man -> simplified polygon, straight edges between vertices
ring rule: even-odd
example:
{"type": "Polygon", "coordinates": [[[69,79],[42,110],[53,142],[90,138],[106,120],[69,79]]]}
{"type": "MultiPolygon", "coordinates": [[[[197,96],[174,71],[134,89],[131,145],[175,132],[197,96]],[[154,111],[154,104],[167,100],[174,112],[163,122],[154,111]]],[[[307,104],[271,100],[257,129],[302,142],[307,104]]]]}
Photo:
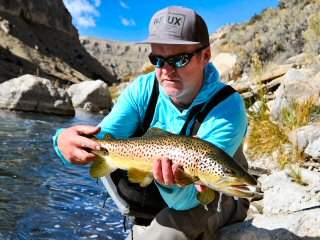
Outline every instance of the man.
{"type": "MultiPolygon", "coordinates": [[[[203,19],[191,9],[172,6],[159,11],[151,19],[149,38],[142,43],[151,43],[152,52],[149,57],[151,62],[155,67],[155,72],[139,77],[124,90],[113,109],[97,127],[89,126],[76,126],[58,131],[54,139],[55,147],[59,156],[67,163],[84,165],[94,161],[95,155],[85,149],[100,149],[99,144],[85,137],[87,135],[95,135],[100,139],[107,133],[110,133],[117,138],[127,138],[131,136],[148,113],[146,111],[153,87],[154,79],[159,80],[154,84],[159,84],[159,95],[153,119],[150,126],[159,128],[174,133],[179,133],[193,107],[206,102],[218,93],[225,85],[218,80],[219,74],[215,68],[209,61],[211,57],[208,29],[203,19]]],[[[168,206],[160,212],[148,227],[142,228],[134,227],[132,234],[129,239],[176,239],[214,239],[218,229],[224,226],[245,219],[248,202],[241,200],[236,201],[231,197],[223,195],[221,200],[221,211],[217,211],[219,196],[205,209],[196,199],[197,192],[206,190],[204,185],[189,185],[183,188],[176,185],[172,175],[179,166],[171,163],[170,159],[165,158],[154,160],[153,171],[156,182],[161,194],[168,206]]],[[[238,93],[234,93],[215,107],[207,116],[196,133],[197,136],[214,144],[233,156],[241,144],[246,133],[247,123],[245,109],[242,99],[238,93]]],[[[187,135],[193,134],[188,127],[187,135]]]]}

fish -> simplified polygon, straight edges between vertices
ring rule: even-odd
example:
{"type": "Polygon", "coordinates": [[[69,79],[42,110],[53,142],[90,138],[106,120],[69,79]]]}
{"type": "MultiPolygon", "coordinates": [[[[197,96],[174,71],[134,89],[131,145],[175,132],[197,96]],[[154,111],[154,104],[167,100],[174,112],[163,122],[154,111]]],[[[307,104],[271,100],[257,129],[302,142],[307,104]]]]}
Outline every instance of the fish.
{"type": "Polygon", "coordinates": [[[209,142],[196,137],[174,134],[158,128],[151,128],[141,137],[136,137],[125,139],[117,139],[107,133],[103,139],[97,139],[93,137],[92,139],[100,143],[102,150],[91,150],[97,156],[90,168],[90,174],[92,178],[98,178],[110,175],[115,170],[120,169],[128,171],[127,175],[130,182],[135,183],[139,183],[141,187],[146,187],[154,180],[153,173],[153,161],[158,158],[167,157],[174,163],[178,163],[181,167],[174,173],[174,181],[182,187],[190,184],[197,183],[207,186],[206,191],[197,193],[197,199],[201,204],[206,205],[213,201],[215,197],[215,191],[235,197],[251,199],[256,195],[254,190],[257,185],[256,179],[251,175],[229,155],[220,148],[209,142]]]}

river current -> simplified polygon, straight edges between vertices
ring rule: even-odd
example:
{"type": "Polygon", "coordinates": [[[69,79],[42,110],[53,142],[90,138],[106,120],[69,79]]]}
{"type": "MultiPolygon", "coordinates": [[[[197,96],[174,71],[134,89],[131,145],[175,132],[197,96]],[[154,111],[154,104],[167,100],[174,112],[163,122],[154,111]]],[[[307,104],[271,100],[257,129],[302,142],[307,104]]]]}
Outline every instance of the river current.
{"type": "Polygon", "coordinates": [[[96,181],[90,178],[88,166],[69,166],[63,165],[55,153],[52,144],[52,138],[57,128],[66,127],[78,124],[85,124],[96,125],[103,117],[79,112],[73,118],[47,115],[36,113],[6,111],[0,110],[0,235],[0,239],[124,239],[128,232],[124,232],[122,215],[109,206],[115,206],[111,199],[107,199],[108,207],[102,208],[107,193],[101,183],[97,185],[96,181]]]}

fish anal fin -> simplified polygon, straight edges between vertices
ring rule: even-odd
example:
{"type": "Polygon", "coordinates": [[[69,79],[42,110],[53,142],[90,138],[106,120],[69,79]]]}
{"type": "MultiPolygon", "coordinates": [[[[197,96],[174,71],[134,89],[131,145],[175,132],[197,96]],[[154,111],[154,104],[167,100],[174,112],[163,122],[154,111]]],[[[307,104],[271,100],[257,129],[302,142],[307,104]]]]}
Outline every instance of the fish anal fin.
{"type": "Polygon", "coordinates": [[[134,168],[130,168],[128,171],[128,178],[130,182],[135,183],[139,183],[141,187],[145,187],[149,185],[153,180],[153,176],[151,173],[134,168]]]}
{"type": "Polygon", "coordinates": [[[197,197],[197,199],[201,204],[206,206],[207,205],[213,201],[215,197],[215,191],[212,189],[208,187],[207,187],[205,192],[198,192],[197,197]]]}
{"type": "Polygon", "coordinates": [[[182,186],[185,186],[193,183],[199,180],[196,176],[192,176],[186,173],[183,169],[179,167],[180,168],[175,169],[174,173],[173,174],[174,179],[176,183],[182,186]]]}
{"type": "Polygon", "coordinates": [[[98,155],[97,156],[95,160],[92,164],[90,168],[90,176],[93,178],[97,178],[110,175],[113,171],[114,172],[117,168],[111,166],[108,162],[106,158],[98,155]]]}

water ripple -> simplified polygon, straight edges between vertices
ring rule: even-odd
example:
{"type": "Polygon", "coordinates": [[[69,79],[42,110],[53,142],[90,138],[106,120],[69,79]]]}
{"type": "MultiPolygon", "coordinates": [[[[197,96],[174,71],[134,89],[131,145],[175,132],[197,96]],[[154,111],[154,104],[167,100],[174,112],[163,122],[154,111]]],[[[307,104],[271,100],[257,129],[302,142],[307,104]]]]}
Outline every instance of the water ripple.
{"type": "Polygon", "coordinates": [[[115,204],[108,198],[107,203],[110,208],[102,208],[106,193],[104,188],[89,177],[88,167],[77,166],[73,167],[64,166],[57,157],[52,147],[51,137],[58,128],[71,126],[79,123],[95,125],[101,120],[101,116],[88,115],[82,112],[77,114],[75,118],[60,117],[33,113],[5,111],[0,110],[0,117],[1,124],[0,129],[0,219],[0,239],[123,239],[128,234],[122,230],[122,217],[120,213],[114,210],[115,204]]]}

